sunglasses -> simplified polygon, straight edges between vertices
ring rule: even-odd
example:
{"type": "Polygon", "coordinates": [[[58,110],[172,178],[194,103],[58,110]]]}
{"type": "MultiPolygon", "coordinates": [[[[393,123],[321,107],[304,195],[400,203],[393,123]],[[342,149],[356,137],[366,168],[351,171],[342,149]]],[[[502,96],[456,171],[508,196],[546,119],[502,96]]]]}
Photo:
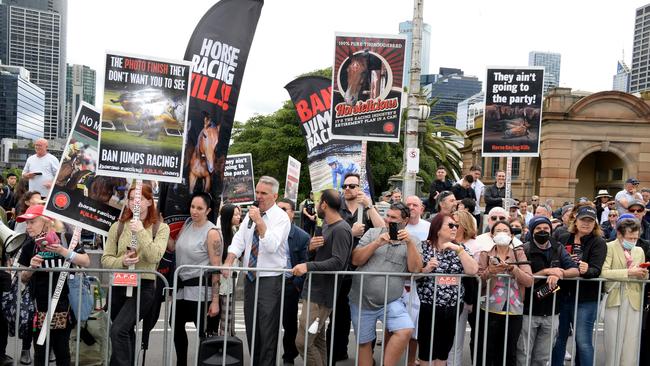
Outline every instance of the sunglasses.
{"type": "Polygon", "coordinates": [[[357,184],[343,184],[342,187],[344,189],[355,189],[360,186],[357,184]]]}
{"type": "Polygon", "coordinates": [[[645,211],[645,209],[630,209],[629,212],[632,213],[641,213],[645,211]]]}
{"type": "Polygon", "coordinates": [[[280,207],[283,211],[287,212],[291,209],[290,208],[286,207],[280,207]]]}
{"type": "Polygon", "coordinates": [[[496,220],[502,221],[506,220],[506,217],[504,216],[492,216],[489,218],[493,221],[498,221],[496,220]]]}
{"type": "Polygon", "coordinates": [[[448,223],[449,230],[450,229],[454,229],[454,228],[458,229],[459,228],[459,224],[451,223],[452,222],[448,223]]]}
{"type": "Polygon", "coordinates": [[[615,214],[612,214],[608,215],[608,217],[616,217],[619,215],[615,214]]]}

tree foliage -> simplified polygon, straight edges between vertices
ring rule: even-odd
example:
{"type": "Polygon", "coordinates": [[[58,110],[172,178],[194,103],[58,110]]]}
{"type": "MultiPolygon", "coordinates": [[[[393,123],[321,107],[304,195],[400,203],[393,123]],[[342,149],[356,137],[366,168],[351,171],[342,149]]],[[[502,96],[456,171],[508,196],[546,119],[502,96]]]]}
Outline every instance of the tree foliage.
{"type": "MultiPolygon", "coordinates": [[[[265,175],[276,177],[280,182],[280,197],[284,194],[284,180],[286,176],[287,162],[289,154],[302,163],[299,188],[299,201],[305,198],[311,189],[307,160],[307,150],[296,111],[291,101],[285,101],[280,109],[268,115],[254,115],[246,123],[235,122],[232,134],[232,144],[229,149],[229,154],[252,153],[255,178],[265,175]]],[[[451,172],[460,172],[460,154],[448,138],[440,137],[441,133],[462,136],[462,133],[451,127],[445,126],[442,118],[452,116],[455,120],[455,114],[446,114],[442,116],[436,116],[426,121],[427,130],[420,142],[421,155],[420,166],[420,174],[425,182],[425,190],[435,176],[435,169],[442,164],[451,172]]],[[[393,175],[400,173],[403,162],[403,133],[399,143],[369,142],[367,155],[376,196],[389,188],[388,179],[393,175]]],[[[331,78],[331,67],[307,73],[299,76],[322,76],[331,78]]]]}

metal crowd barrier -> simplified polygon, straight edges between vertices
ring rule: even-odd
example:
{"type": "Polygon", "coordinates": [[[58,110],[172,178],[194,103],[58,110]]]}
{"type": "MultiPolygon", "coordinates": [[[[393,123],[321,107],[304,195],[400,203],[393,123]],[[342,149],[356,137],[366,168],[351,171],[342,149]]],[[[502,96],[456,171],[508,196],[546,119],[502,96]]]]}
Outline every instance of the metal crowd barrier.
{"type": "MultiPolygon", "coordinates": [[[[240,273],[248,271],[267,272],[275,272],[281,275],[291,271],[287,269],[198,266],[179,266],[174,273],[174,285],[172,288],[172,304],[165,300],[164,305],[162,349],[162,365],[173,365],[173,346],[172,342],[176,315],[176,295],[179,274],[184,270],[200,269],[199,288],[203,286],[203,275],[225,270],[240,273]]],[[[313,275],[332,275],[334,283],[333,306],[331,315],[333,335],[337,315],[336,302],[339,281],[342,276],[360,276],[361,282],[359,292],[363,294],[363,279],[369,276],[382,276],[387,284],[389,277],[402,277],[410,282],[411,291],[416,291],[415,281],[420,278],[427,277],[472,277],[477,279],[477,296],[479,300],[473,314],[476,326],[487,329],[490,312],[486,310],[486,315],[483,323],[479,324],[481,307],[485,302],[481,287],[481,279],[475,276],[458,275],[394,273],[384,272],[358,272],[342,271],[340,272],[310,272],[306,275],[309,279],[313,275]]],[[[0,267],[0,270],[12,272],[18,275],[23,272],[47,272],[49,276],[48,298],[52,298],[52,285],[55,279],[55,274],[60,272],[81,273],[96,273],[105,274],[120,273],[153,274],[163,282],[166,290],[170,288],[165,278],[159,273],[155,271],[99,269],[85,268],[64,269],[60,268],[46,269],[40,269],[5,267],[0,267]]],[[[608,282],[631,282],[640,283],[642,297],[650,280],[632,280],[614,281],[600,278],[596,279],[584,279],[577,277],[562,280],[575,282],[575,298],[573,306],[573,324],[577,324],[579,297],[581,283],[596,282],[601,284],[597,299],[601,298],[603,283],[608,282]]],[[[488,333],[483,331],[483,339],[478,339],[480,333],[477,329],[474,333],[474,348],[470,349],[472,365],[477,365],[480,356],[481,364],[485,364],[486,357],[488,333]],[[481,356],[477,354],[479,340],[483,344],[481,356]]],[[[278,334],[278,341],[276,346],[276,364],[281,364],[282,348],[281,343],[285,288],[284,278],[282,278],[278,334]]],[[[598,300],[594,328],[592,328],[594,352],[594,365],[598,365],[600,353],[598,352],[599,318],[602,311],[603,301],[598,300]]],[[[106,342],[110,342],[110,329],[112,286],[112,275],[108,284],[108,295],[106,299],[106,342]]],[[[140,346],[143,334],[142,324],[138,321],[136,327],[135,359],[137,364],[141,364],[142,350],[140,346]]],[[[76,325],[75,357],[72,361],[75,365],[79,365],[80,344],[81,340],[80,334],[81,328],[76,325]]],[[[259,291],[259,281],[255,283],[255,302],[253,312],[253,330],[251,338],[255,339],[257,312],[257,302],[259,291]]],[[[506,310],[506,321],[503,344],[503,352],[516,352],[516,350],[506,350],[508,334],[509,306],[509,301],[506,310]]],[[[576,358],[576,342],[575,337],[576,329],[574,335],[567,344],[567,350],[570,343],[572,356],[570,364],[574,366],[576,358]]],[[[384,290],[384,308],[382,326],[382,339],[386,333],[386,295],[389,288],[386,284],[384,290]]],[[[198,329],[195,335],[194,352],[193,359],[197,361],[199,354],[200,337],[198,329]]],[[[16,304],[15,334],[19,333],[21,301],[16,304]]],[[[529,320],[532,315],[532,305],[528,314],[529,322],[522,325],[528,327],[526,343],[527,348],[530,342],[532,322],[529,320]]],[[[382,342],[379,351],[375,356],[379,355],[378,365],[383,365],[386,342],[382,342]]],[[[138,277],[136,316],[140,319],[140,275],[138,277]]],[[[332,335],[329,347],[328,364],[333,365],[334,338],[332,335]]],[[[636,347],[638,355],[641,351],[641,341],[642,325],[636,329],[638,340],[636,347]]],[[[355,334],[354,364],[359,365],[359,346],[355,334]]],[[[306,296],[307,304],[311,299],[312,292],[311,285],[312,281],[308,281],[303,291],[307,291],[306,296]]],[[[554,332],[553,339],[556,335],[558,316],[551,316],[551,328],[554,332]]],[[[229,335],[226,330],[224,340],[222,365],[226,365],[226,343],[229,335]]],[[[20,353],[19,343],[15,342],[13,352],[17,366],[20,353]]],[[[620,359],[620,350],[617,346],[612,350],[612,345],[604,344],[605,348],[615,352],[615,359],[620,359]]],[[[432,314],[432,326],[430,330],[430,338],[433,342],[436,314],[434,310],[432,314]]],[[[462,300],[456,305],[456,319],[461,314],[464,304],[462,300]]],[[[104,350],[103,362],[108,365],[110,344],[104,350]]],[[[623,314],[619,310],[616,333],[617,335],[622,325],[621,318],[623,314]]],[[[305,347],[302,354],[307,355],[308,333],[306,328],[305,333],[305,347]]],[[[509,297],[509,283],[513,278],[506,275],[498,275],[506,278],[508,289],[507,299],[509,297]]],[[[555,313],[557,302],[557,293],[553,293],[554,298],[552,313],[555,313]]],[[[230,294],[227,294],[226,313],[230,313],[230,294]]],[[[554,341],[550,341],[548,353],[551,360],[554,341]]],[[[248,364],[253,364],[254,343],[249,352],[251,358],[248,364]]],[[[48,349],[50,344],[49,328],[48,327],[45,347],[48,349]]],[[[226,316],[225,321],[225,330],[231,329],[229,325],[230,317],[226,316]]],[[[307,311],[305,318],[310,319],[310,309],[307,305],[302,311],[307,311]]],[[[408,351],[408,344],[403,353],[406,366],[408,351]]],[[[433,300],[435,305],[438,291],[434,286],[433,300]]],[[[526,351],[526,366],[530,361],[530,350],[526,351]]],[[[198,312],[197,317],[197,324],[201,323],[202,314],[198,312]]],[[[413,304],[410,299],[407,308],[410,313],[413,304]]],[[[452,365],[456,363],[453,355],[448,361],[452,365]]],[[[488,279],[485,283],[488,289],[493,279],[488,279]]],[[[429,343],[429,354],[432,350],[433,343],[429,343]]],[[[547,278],[542,276],[535,276],[536,280],[547,278]]],[[[534,301],[531,294],[529,306],[534,301]]],[[[79,300],[81,302],[81,292],[78,292],[79,300]]],[[[360,312],[356,322],[360,323],[360,312]]],[[[448,330],[455,335],[456,330],[448,330]]],[[[464,330],[467,324],[461,324],[464,330]]],[[[233,286],[233,293],[238,289],[233,286]]],[[[414,331],[418,330],[417,322],[414,331]]],[[[240,276],[244,281],[246,276],[240,276]]],[[[460,295],[460,285],[457,290],[460,295]]],[[[360,297],[359,308],[362,304],[360,297]]],[[[452,351],[456,348],[454,343],[452,351]]]]}
{"type": "MultiPolygon", "coordinates": [[[[302,292],[307,291],[306,298],[308,304],[311,299],[311,275],[332,275],[334,283],[333,305],[330,324],[332,335],[329,346],[328,364],[333,366],[334,336],[334,328],[337,314],[336,303],[339,282],[342,276],[360,276],[360,287],[359,292],[363,295],[363,279],[369,276],[385,276],[384,301],[382,328],[382,339],[386,333],[386,323],[387,311],[386,306],[389,277],[401,277],[409,281],[411,286],[411,291],[416,291],[415,280],[426,277],[458,277],[460,282],[460,278],[469,277],[477,279],[477,297],[478,301],[473,310],[473,315],[477,328],[474,334],[474,348],[470,350],[472,365],[476,366],[480,357],[481,364],[486,364],[488,332],[483,330],[483,339],[479,340],[480,328],[487,329],[490,313],[485,306],[485,317],[483,324],[479,324],[481,309],[486,303],[486,296],[482,294],[482,280],[476,276],[439,274],[375,272],[357,272],[353,271],[321,272],[308,272],[305,276],[309,279],[302,292]],[[480,340],[483,344],[481,356],[477,354],[480,340]]],[[[247,271],[264,272],[274,272],[282,275],[292,270],[287,269],[205,266],[182,265],[177,268],[174,275],[173,298],[171,316],[171,333],[173,336],[176,313],[176,293],[179,273],[185,270],[200,270],[199,287],[204,284],[203,279],[204,275],[227,270],[231,272],[242,273],[247,271]]],[[[642,297],[649,280],[631,280],[615,281],[601,278],[593,279],[583,279],[579,277],[563,279],[563,281],[572,281],[576,282],[575,299],[573,313],[573,325],[577,322],[580,287],[581,282],[600,282],[598,299],[601,299],[602,282],[637,282],[642,284],[642,297]]],[[[282,325],[285,295],[284,277],[282,280],[279,316],[278,341],[276,345],[276,364],[282,365],[282,325]]],[[[597,365],[598,351],[598,339],[599,317],[602,310],[603,301],[597,300],[597,314],[592,333],[595,333],[592,343],[594,347],[594,365],[597,365]]],[[[508,324],[510,317],[510,301],[506,306],[504,339],[503,344],[504,365],[506,364],[505,353],[517,352],[517,349],[506,349],[508,336],[508,324]]],[[[251,339],[256,339],[257,306],[259,291],[259,281],[255,281],[255,290],[253,310],[253,321],[251,339]]],[[[553,331],[549,349],[549,361],[551,360],[553,347],[558,328],[559,316],[554,314],[551,319],[551,327],[553,331]]],[[[432,351],[436,314],[434,305],[431,324],[430,334],[429,355],[432,351]]],[[[379,353],[372,354],[376,361],[379,356],[378,365],[384,365],[385,344],[382,340],[379,353]]],[[[532,306],[529,306],[529,313],[522,315],[528,315],[530,321],[526,324],[522,321],[522,326],[528,326],[526,344],[528,348],[531,332],[532,306]]],[[[575,365],[576,355],[575,327],[574,335],[567,344],[567,350],[570,343],[572,351],[571,365],[575,365]]],[[[193,359],[198,362],[200,339],[198,330],[196,331],[193,359]]],[[[172,354],[173,347],[166,347],[166,365],[171,365],[174,358],[172,354]]],[[[254,353],[255,341],[248,351],[250,359],[246,363],[241,359],[241,364],[254,364],[254,353]]],[[[226,346],[228,335],[226,331],[223,342],[222,366],[226,366],[226,346]]],[[[355,366],[359,364],[359,344],[355,337],[354,362],[355,366]]],[[[308,346],[308,324],[305,324],[305,346],[302,354],[307,358],[308,346]]],[[[510,281],[515,279],[508,275],[497,275],[505,278],[508,291],[506,298],[510,298],[510,281]]],[[[456,320],[463,310],[464,303],[460,297],[456,308],[456,320]]],[[[302,310],[307,312],[305,319],[310,322],[310,307],[303,305],[302,310]]],[[[642,327],[640,325],[638,331],[639,340],[636,350],[640,352],[640,344],[642,327]]],[[[554,299],[552,313],[556,312],[557,292],[552,295],[554,299]]],[[[226,309],[226,314],[229,314],[230,298],[231,294],[227,294],[226,309]]],[[[401,355],[407,365],[408,345],[401,355]]],[[[433,303],[435,304],[438,293],[438,286],[434,287],[433,303]]],[[[447,361],[451,365],[457,364],[453,354],[447,361]]],[[[526,365],[530,364],[530,350],[526,351],[526,365]]],[[[617,328],[621,328],[621,313],[619,310],[617,328]]],[[[490,278],[485,283],[488,290],[494,278],[490,278]]],[[[412,307],[411,299],[406,307],[410,314],[412,307]]],[[[360,324],[361,312],[359,312],[356,324],[360,324]]],[[[547,278],[543,276],[534,276],[535,280],[547,278]]],[[[204,314],[197,314],[197,325],[200,319],[204,314]]],[[[532,305],[534,294],[530,294],[530,305],[532,305]]],[[[229,317],[226,317],[226,329],[228,329],[229,317]]],[[[465,333],[467,324],[461,324],[465,333]]],[[[245,280],[245,275],[240,275],[241,281],[245,280]]],[[[362,295],[358,305],[361,310],[362,295]]],[[[456,330],[449,330],[455,337],[456,330]]],[[[456,346],[455,341],[452,347],[452,353],[456,346]]],[[[414,331],[419,330],[416,322],[414,331]]],[[[233,293],[238,290],[233,286],[233,293]]],[[[460,285],[457,290],[460,296],[460,285]]],[[[620,355],[616,349],[618,360],[620,355]]],[[[531,291],[530,287],[525,291],[531,291]]],[[[190,359],[192,355],[188,352],[190,359]]]]}
{"type": "MultiPolygon", "coordinates": [[[[136,327],[135,331],[136,337],[134,347],[134,357],[137,365],[144,364],[144,358],[140,360],[142,350],[141,345],[143,333],[140,317],[141,283],[141,274],[152,274],[163,282],[165,291],[170,289],[168,282],[159,272],[151,270],[125,270],[90,268],[40,268],[36,269],[24,267],[0,267],[0,271],[12,272],[12,276],[19,276],[23,272],[45,272],[49,274],[48,300],[53,298],[52,286],[59,277],[54,275],[62,272],[91,274],[92,273],[102,274],[125,273],[137,274],[136,300],[136,327]]],[[[112,275],[108,284],[108,294],[106,298],[106,329],[105,340],[106,344],[103,357],[103,364],[108,366],[110,359],[111,340],[110,335],[111,307],[113,279],[112,275]]],[[[17,301],[16,308],[15,329],[16,341],[13,348],[14,360],[14,365],[19,365],[20,353],[19,346],[20,311],[22,286],[18,286],[16,297],[17,301]]],[[[165,299],[164,304],[163,335],[163,350],[168,347],[169,312],[170,302],[165,299]]],[[[71,358],[71,364],[80,365],[81,321],[75,323],[76,334],[74,358],[71,358]]],[[[47,327],[45,349],[50,350],[50,327],[47,327]]],[[[45,352],[45,366],[49,365],[49,352],[45,352]]],[[[78,303],[81,305],[82,291],[78,291],[78,303]]],[[[167,364],[166,353],[163,353],[163,364],[167,364]]],[[[54,312],[54,309],[49,309],[51,302],[48,306],[48,317],[50,311],[54,312]]],[[[33,337],[37,338],[39,333],[34,333],[33,337]]],[[[32,298],[35,295],[32,289],[32,298]]]]}

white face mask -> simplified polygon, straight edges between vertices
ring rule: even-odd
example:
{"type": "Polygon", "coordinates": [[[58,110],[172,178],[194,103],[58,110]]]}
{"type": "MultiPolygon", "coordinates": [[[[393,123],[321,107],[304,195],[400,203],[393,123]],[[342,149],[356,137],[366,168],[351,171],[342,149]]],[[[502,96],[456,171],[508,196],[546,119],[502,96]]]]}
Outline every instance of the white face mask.
{"type": "Polygon", "coordinates": [[[493,238],[494,241],[496,245],[502,246],[506,246],[510,244],[511,240],[511,236],[510,235],[506,233],[501,232],[496,234],[493,238]]]}

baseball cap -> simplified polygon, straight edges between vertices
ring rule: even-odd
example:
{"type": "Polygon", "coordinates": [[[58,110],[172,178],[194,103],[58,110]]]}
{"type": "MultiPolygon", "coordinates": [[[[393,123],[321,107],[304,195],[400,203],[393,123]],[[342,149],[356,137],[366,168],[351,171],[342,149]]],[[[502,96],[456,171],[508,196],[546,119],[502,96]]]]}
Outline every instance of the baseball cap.
{"type": "Polygon", "coordinates": [[[16,222],[23,222],[25,221],[34,219],[34,218],[42,216],[47,218],[51,220],[51,219],[43,214],[43,213],[45,206],[41,205],[33,205],[29,207],[28,208],[25,213],[21,215],[16,218],[16,222]]]}
{"type": "Polygon", "coordinates": [[[628,178],[625,183],[630,183],[634,185],[636,185],[640,183],[636,178],[628,178]]]}
{"type": "Polygon", "coordinates": [[[574,206],[570,204],[562,207],[561,211],[561,215],[564,216],[568,211],[572,210],[574,206]]]}
{"type": "Polygon", "coordinates": [[[576,219],[580,219],[582,218],[589,217],[595,220],[597,220],[597,213],[595,209],[589,206],[585,206],[578,209],[577,216],[576,214],[576,219]]]}
{"type": "Polygon", "coordinates": [[[638,206],[642,208],[643,209],[645,209],[645,205],[640,201],[636,200],[631,200],[628,205],[628,210],[634,206],[638,206]]]}

